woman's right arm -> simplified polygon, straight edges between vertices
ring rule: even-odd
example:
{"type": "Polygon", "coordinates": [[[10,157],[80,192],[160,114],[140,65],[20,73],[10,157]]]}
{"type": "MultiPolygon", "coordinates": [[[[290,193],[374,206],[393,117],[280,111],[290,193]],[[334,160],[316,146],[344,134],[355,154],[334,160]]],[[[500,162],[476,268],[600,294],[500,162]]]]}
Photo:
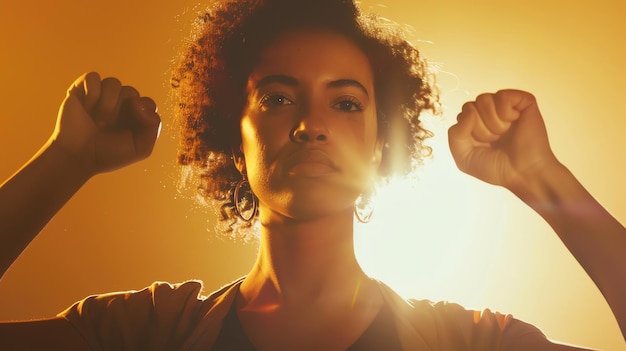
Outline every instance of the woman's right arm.
{"type": "Polygon", "coordinates": [[[68,155],[53,143],[47,143],[31,160],[0,187],[0,204],[2,209],[0,213],[0,271],[3,275],[9,267],[52,217],[89,178],[89,174],[83,169],[68,155]]]}
{"type": "MultiPolygon", "coordinates": [[[[159,132],[160,122],[154,102],[146,97],[141,97],[135,89],[129,86],[124,86],[115,78],[101,79],[97,73],[88,73],[78,78],[69,89],[66,97],[61,106],[53,134],[36,155],[0,187],[0,278],[21,253],[55,214],[87,180],[96,174],[113,170],[146,158],[150,155],[159,132]]],[[[43,322],[0,323],[0,346],[8,344],[8,335],[19,335],[18,330],[25,330],[44,336],[46,328],[71,328],[68,323],[57,319],[43,322]]],[[[62,334],[63,329],[54,331],[51,336],[62,334]]],[[[31,339],[37,339],[32,333],[31,339]]]]}

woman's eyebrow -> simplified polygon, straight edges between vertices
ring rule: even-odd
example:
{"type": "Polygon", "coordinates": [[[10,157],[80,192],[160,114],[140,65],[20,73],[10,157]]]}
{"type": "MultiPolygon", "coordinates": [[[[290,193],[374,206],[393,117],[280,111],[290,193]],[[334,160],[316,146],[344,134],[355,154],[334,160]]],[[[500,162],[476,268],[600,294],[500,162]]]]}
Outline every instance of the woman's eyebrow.
{"type": "MultiPolygon", "coordinates": [[[[276,83],[285,85],[290,86],[296,86],[300,83],[296,78],[286,75],[270,75],[264,77],[257,82],[255,88],[258,90],[270,84],[276,83]]],[[[365,95],[369,97],[369,94],[365,86],[356,80],[352,79],[339,79],[330,82],[326,85],[330,88],[355,87],[361,90],[365,95]]]]}
{"type": "Polygon", "coordinates": [[[270,75],[265,77],[264,77],[258,81],[255,88],[258,90],[268,85],[273,83],[277,83],[289,86],[298,86],[298,80],[293,77],[285,75],[270,75]]]}
{"type": "Polygon", "coordinates": [[[364,85],[357,81],[352,79],[338,79],[340,80],[336,80],[329,82],[327,86],[330,88],[337,88],[348,87],[350,86],[355,87],[363,91],[364,94],[369,97],[368,91],[367,90],[364,85]]]}

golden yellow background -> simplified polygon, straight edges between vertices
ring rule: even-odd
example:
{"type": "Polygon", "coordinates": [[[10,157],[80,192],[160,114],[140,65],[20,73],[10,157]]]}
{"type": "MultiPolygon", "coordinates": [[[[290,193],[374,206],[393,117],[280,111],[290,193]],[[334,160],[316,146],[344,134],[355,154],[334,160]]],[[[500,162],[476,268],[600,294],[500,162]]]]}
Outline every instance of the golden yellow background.
{"type": "MultiPolygon", "coordinates": [[[[476,181],[455,171],[446,146],[446,128],[452,123],[462,103],[480,93],[506,88],[531,90],[539,100],[555,153],[623,224],[626,220],[626,167],[624,162],[626,122],[626,26],[623,21],[626,5],[623,0],[577,1],[534,0],[528,1],[403,0],[367,1],[362,6],[412,28],[410,37],[440,69],[439,78],[446,107],[445,116],[428,122],[437,135],[431,142],[435,157],[426,163],[418,181],[391,189],[376,211],[374,223],[358,227],[357,250],[365,269],[407,296],[459,302],[470,308],[488,308],[508,313],[539,326],[551,339],[607,350],[626,350],[615,320],[598,291],[544,222],[506,191],[476,181]]],[[[176,282],[188,279],[203,279],[207,292],[246,273],[254,259],[256,247],[222,240],[213,233],[214,215],[193,200],[193,192],[178,190],[179,173],[174,161],[177,148],[167,101],[170,61],[190,28],[197,1],[106,0],[2,1],[0,10],[0,178],[7,178],[43,144],[53,127],[57,109],[69,84],[84,71],[96,70],[105,76],[114,75],[158,101],[165,129],[150,159],[117,172],[96,176],[57,215],[5,275],[0,286],[0,320],[38,318],[53,315],[86,295],[118,290],[139,289],[158,279],[176,282]]]]}

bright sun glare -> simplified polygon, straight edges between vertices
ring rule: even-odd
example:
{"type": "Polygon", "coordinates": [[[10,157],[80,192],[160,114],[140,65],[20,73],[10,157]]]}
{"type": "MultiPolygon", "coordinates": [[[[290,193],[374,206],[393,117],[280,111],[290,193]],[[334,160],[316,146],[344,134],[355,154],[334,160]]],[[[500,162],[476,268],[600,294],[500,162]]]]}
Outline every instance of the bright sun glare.
{"type": "MultiPolygon", "coordinates": [[[[481,294],[480,288],[470,291],[460,291],[454,286],[472,278],[473,273],[492,265],[488,255],[481,254],[485,249],[476,228],[485,227],[477,213],[485,196],[477,196],[474,185],[478,182],[457,170],[447,148],[447,141],[434,139],[430,144],[435,150],[433,158],[426,160],[421,168],[410,178],[396,179],[388,186],[380,191],[376,200],[374,214],[371,221],[366,224],[356,223],[355,245],[357,257],[366,273],[385,282],[406,298],[411,297],[458,301],[472,299],[472,294],[481,294]]],[[[500,212],[498,221],[504,221],[507,215],[500,212]]]]}

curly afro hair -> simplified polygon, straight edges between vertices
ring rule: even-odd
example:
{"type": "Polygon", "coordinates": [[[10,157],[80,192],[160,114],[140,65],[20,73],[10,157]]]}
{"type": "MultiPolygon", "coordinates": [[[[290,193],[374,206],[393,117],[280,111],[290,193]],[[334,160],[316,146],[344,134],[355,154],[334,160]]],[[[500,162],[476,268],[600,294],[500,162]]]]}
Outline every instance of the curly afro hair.
{"type": "Polygon", "coordinates": [[[385,141],[379,173],[379,181],[386,181],[394,174],[405,175],[431,150],[422,143],[432,134],[422,127],[419,117],[424,110],[438,112],[439,100],[433,76],[416,48],[404,38],[401,29],[374,15],[362,15],[352,0],[232,0],[218,2],[197,18],[191,38],[182,52],[173,73],[172,82],[177,114],[181,130],[181,141],[178,162],[184,166],[189,166],[199,178],[199,188],[201,195],[215,205],[224,220],[230,222],[226,231],[237,232],[235,224],[242,224],[235,213],[232,188],[243,178],[233,163],[233,154],[241,145],[240,118],[246,101],[245,88],[248,77],[255,65],[260,51],[281,33],[302,28],[313,28],[331,30],[349,38],[367,55],[373,68],[379,130],[385,141]]]}

